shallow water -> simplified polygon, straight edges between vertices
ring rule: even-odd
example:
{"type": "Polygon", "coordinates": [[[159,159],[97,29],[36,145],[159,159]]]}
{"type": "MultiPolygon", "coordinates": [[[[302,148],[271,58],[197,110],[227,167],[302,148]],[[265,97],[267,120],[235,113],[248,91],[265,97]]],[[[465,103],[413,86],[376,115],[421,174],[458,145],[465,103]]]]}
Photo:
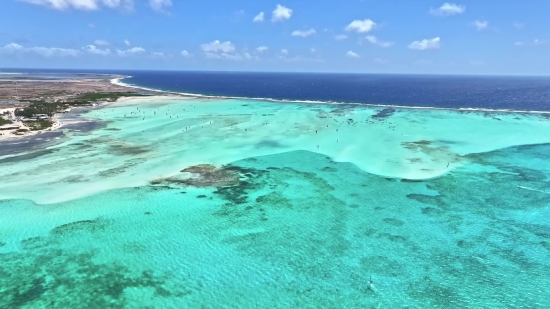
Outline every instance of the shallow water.
{"type": "Polygon", "coordinates": [[[0,230],[0,307],[51,308],[84,307],[154,308],[158,307],[253,308],[289,307],[306,308],[543,308],[550,306],[550,291],[546,286],[550,271],[550,226],[549,145],[544,130],[550,121],[537,115],[460,113],[448,111],[381,110],[355,107],[239,101],[204,102],[190,101],[133,101],[90,112],[87,116],[107,121],[107,126],[87,133],[67,131],[62,142],[28,153],[0,157],[0,230]],[[214,164],[217,168],[205,167],[183,170],[196,164],[214,164]]]}

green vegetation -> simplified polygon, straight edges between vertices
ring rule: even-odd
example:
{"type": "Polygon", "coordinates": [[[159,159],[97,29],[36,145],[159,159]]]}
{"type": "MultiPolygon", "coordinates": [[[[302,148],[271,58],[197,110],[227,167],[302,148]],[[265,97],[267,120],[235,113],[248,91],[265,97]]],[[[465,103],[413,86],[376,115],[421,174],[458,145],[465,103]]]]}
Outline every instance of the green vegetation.
{"type": "Polygon", "coordinates": [[[2,118],[0,118],[0,126],[8,124],[11,124],[12,122],[12,121],[2,118]]]}
{"type": "Polygon", "coordinates": [[[52,126],[53,123],[50,121],[29,121],[23,123],[31,130],[35,130],[33,131],[39,130],[43,130],[48,128],[52,126]]]}
{"type": "Polygon", "coordinates": [[[41,101],[36,101],[31,103],[31,105],[23,109],[15,109],[15,115],[17,116],[30,118],[38,114],[45,114],[51,116],[58,111],[64,107],[61,106],[66,104],[54,103],[48,103],[41,101]]]}
{"type": "Polygon", "coordinates": [[[59,103],[61,102],[50,103],[43,101],[30,101],[31,104],[25,108],[15,110],[15,116],[31,118],[39,114],[45,114],[49,116],[53,116],[53,114],[61,112],[64,110],[77,105],[85,106],[90,105],[94,102],[99,101],[116,101],[119,97],[136,96],[143,96],[142,94],[127,92],[123,92],[119,93],[87,93],[73,99],[69,99],[67,102],[59,103]]]}
{"type": "Polygon", "coordinates": [[[77,100],[90,102],[101,101],[115,101],[119,98],[121,97],[136,96],[144,96],[141,94],[129,92],[121,92],[119,93],[90,93],[84,94],[75,99],[77,100]]]}

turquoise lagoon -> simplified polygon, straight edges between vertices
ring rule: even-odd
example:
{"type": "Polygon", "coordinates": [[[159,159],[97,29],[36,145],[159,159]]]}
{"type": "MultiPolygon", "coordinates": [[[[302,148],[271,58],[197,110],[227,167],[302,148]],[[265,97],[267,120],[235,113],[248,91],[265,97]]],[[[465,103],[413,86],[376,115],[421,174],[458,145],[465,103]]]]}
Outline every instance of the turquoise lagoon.
{"type": "Polygon", "coordinates": [[[102,124],[92,131],[65,130],[65,136],[20,153],[0,156],[0,307],[13,308],[511,308],[550,308],[550,162],[550,119],[543,114],[423,109],[395,109],[349,105],[286,103],[246,100],[211,100],[168,98],[149,98],[124,101],[87,112],[84,117],[102,124]]]}

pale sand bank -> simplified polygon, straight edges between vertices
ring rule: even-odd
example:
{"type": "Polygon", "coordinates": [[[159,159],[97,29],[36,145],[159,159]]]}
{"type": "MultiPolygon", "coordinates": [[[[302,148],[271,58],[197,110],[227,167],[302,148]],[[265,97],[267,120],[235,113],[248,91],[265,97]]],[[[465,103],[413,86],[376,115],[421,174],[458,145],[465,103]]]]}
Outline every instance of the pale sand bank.
{"type": "Polygon", "coordinates": [[[485,152],[516,145],[550,143],[550,136],[543,133],[550,129],[550,121],[540,115],[514,114],[459,113],[455,111],[397,109],[384,117],[372,118],[382,109],[366,107],[311,104],[286,104],[248,100],[228,100],[218,101],[159,97],[149,98],[126,99],[102,109],[93,110],[83,116],[106,121],[107,127],[84,134],[68,133],[66,141],[51,148],[55,152],[20,163],[12,163],[0,172],[0,178],[11,180],[0,184],[0,198],[31,198],[40,203],[50,203],[67,200],[115,188],[146,185],[156,179],[178,174],[182,168],[199,164],[213,164],[219,166],[247,158],[293,151],[304,150],[323,154],[338,162],[350,162],[367,172],[385,177],[424,179],[437,177],[470,162],[466,154],[485,152]],[[34,177],[25,176],[31,171],[34,177]]]}

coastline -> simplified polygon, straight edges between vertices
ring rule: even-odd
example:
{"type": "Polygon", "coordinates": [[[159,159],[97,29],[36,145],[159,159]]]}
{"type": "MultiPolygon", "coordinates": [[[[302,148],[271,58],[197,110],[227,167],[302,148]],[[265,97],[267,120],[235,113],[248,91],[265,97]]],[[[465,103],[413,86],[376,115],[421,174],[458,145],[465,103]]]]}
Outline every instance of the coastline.
{"type": "Polygon", "coordinates": [[[24,109],[37,102],[44,104],[63,104],[63,110],[89,110],[102,107],[103,103],[110,102],[109,98],[103,99],[82,101],[82,97],[93,95],[121,97],[126,96],[135,97],[130,94],[134,92],[137,97],[150,94],[150,91],[136,91],[132,88],[111,83],[112,75],[100,78],[81,78],[45,80],[37,79],[0,79],[0,99],[9,99],[0,105],[0,114],[6,112],[7,120],[12,122],[7,124],[0,131],[0,142],[17,140],[25,137],[38,135],[47,132],[57,131],[67,124],[59,119],[59,111],[54,112],[46,120],[52,123],[45,129],[33,129],[27,125],[33,122],[25,123],[22,117],[15,116],[15,109],[24,109]],[[13,81],[17,81],[18,89],[9,89],[13,81]]]}
{"type": "Polygon", "coordinates": [[[387,104],[382,104],[358,102],[341,102],[327,101],[305,100],[294,100],[253,97],[225,96],[206,95],[202,94],[180,92],[168,91],[129,84],[122,81],[123,80],[132,77],[130,76],[121,76],[110,80],[114,85],[147,91],[168,94],[162,97],[187,97],[192,99],[237,100],[264,101],[278,103],[289,103],[294,104],[298,103],[309,104],[336,105],[347,105],[362,106],[376,108],[418,109],[433,110],[447,110],[459,112],[472,112],[495,113],[508,113],[531,114],[550,114],[550,111],[526,110],[500,109],[476,108],[451,108],[441,107],[419,106],[410,106],[387,104]]]}
{"type": "MultiPolygon", "coordinates": [[[[61,79],[52,81],[34,80],[30,79],[23,82],[39,82],[57,86],[69,84],[76,86],[76,94],[91,93],[118,94],[116,93],[127,92],[124,96],[118,97],[115,101],[100,100],[94,103],[94,106],[71,106],[71,109],[90,110],[112,104],[141,101],[162,100],[191,100],[195,99],[204,100],[237,100],[256,101],[287,104],[310,104],[360,107],[405,110],[433,110],[452,111],[460,113],[483,113],[506,114],[532,114],[549,115],[550,111],[537,111],[501,109],[467,108],[452,108],[417,106],[409,106],[352,102],[341,102],[306,100],[283,100],[268,98],[256,98],[229,96],[218,96],[168,91],[134,85],[122,81],[132,77],[127,75],[111,75],[104,78],[68,79],[61,79]],[[135,96],[127,95],[134,92],[135,96]],[[90,88],[91,83],[96,88],[90,88]]],[[[38,130],[29,130],[21,121],[13,124],[19,126],[18,131],[0,131],[0,142],[17,140],[24,137],[38,135],[47,132],[57,131],[63,128],[66,124],[59,120],[56,112],[50,119],[52,125],[46,129],[38,130]],[[20,129],[28,130],[23,133],[20,129]]],[[[65,98],[69,95],[74,95],[75,91],[72,87],[73,93],[66,91],[53,97],[55,101],[60,97],[65,98]]],[[[27,104],[22,99],[12,104],[19,106],[27,104]]],[[[1,109],[0,113],[8,110],[14,110],[13,106],[1,109]]]]}

